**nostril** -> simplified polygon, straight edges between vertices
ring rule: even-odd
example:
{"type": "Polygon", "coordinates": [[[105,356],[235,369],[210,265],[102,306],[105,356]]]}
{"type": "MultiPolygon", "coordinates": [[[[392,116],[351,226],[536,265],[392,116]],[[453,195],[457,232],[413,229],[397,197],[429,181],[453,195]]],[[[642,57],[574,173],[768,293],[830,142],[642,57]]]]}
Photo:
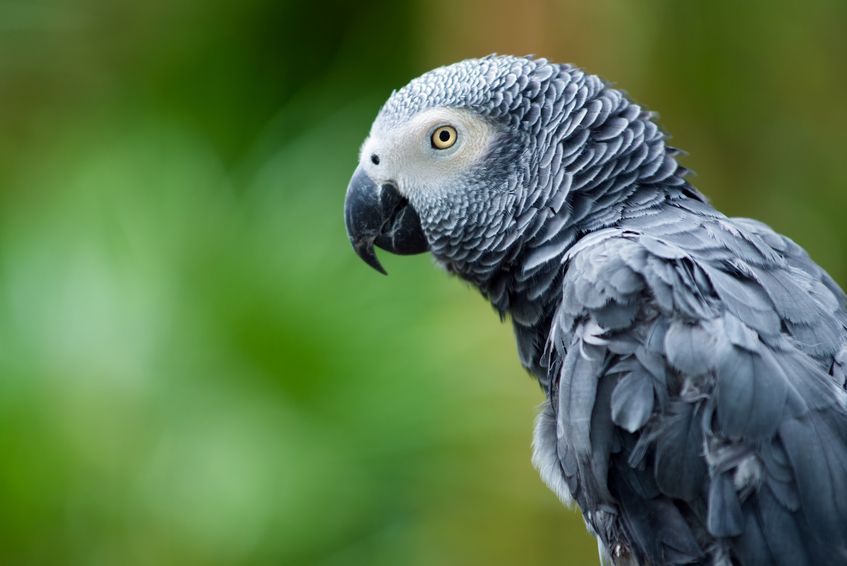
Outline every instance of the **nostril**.
{"type": "Polygon", "coordinates": [[[380,161],[380,159],[378,155],[376,154],[372,154],[370,157],[371,162],[375,165],[379,165],[380,161]]]}

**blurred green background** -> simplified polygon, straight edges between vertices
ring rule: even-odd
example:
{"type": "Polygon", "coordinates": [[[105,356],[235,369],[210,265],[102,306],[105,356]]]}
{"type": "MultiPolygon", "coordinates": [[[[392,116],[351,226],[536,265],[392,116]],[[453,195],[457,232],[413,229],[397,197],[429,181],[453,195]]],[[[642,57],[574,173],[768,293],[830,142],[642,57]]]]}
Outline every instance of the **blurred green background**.
{"type": "Polygon", "coordinates": [[[595,563],[597,552],[576,511],[562,509],[529,464],[531,424],[542,393],[519,367],[508,324],[503,326],[477,293],[433,268],[427,257],[385,257],[388,279],[368,269],[349,249],[341,220],[344,190],[369,124],[391,89],[436,65],[491,52],[533,54],[578,64],[617,83],[645,106],[658,110],[675,144],[691,152],[684,162],[700,174],[693,181],[729,214],[756,216],[794,238],[842,283],[847,281],[847,104],[847,4],[843,0],[678,2],[673,0],[530,1],[288,2],[277,0],[222,1],[0,0],[0,564],[538,565],[595,563]]]}

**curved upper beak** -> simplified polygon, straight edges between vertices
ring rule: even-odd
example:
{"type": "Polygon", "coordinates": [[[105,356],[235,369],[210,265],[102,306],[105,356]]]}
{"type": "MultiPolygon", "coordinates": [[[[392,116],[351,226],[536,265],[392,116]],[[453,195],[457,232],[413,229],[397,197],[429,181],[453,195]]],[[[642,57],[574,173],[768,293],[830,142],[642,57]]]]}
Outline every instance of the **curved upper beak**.
{"type": "Polygon", "coordinates": [[[361,167],[358,167],[349,183],[345,200],[345,223],[349,239],[358,256],[369,265],[383,274],[387,274],[375,255],[374,245],[391,252],[403,255],[421,253],[428,250],[429,246],[420,224],[419,216],[409,203],[391,183],[377,186],[361,167]]]}

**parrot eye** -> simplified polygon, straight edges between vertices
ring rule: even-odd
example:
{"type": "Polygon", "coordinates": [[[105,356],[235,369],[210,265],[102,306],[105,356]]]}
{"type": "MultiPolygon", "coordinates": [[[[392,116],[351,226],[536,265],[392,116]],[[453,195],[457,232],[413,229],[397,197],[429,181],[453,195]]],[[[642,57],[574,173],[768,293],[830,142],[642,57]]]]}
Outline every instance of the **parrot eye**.
{"type": "Polygon", "coordinates": [[[431,144],[433,148],[441,150],[451,148],[457,140],[457,132],[455,128],[448,125],[444,125],[435,129],[431,137],[431,144]]]}

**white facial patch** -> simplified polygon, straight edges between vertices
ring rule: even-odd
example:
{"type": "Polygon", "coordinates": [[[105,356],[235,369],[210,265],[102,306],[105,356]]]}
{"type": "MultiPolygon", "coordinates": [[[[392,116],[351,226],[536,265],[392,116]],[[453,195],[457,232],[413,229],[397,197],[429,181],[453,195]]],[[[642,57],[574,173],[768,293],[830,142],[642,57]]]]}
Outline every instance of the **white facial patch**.
{"type": "Polygon", "coordinates": [[[451,185],[450,181],[464,174],[486,154],[494,134],[494,127],[483,118],[469,111],[451,108],[431,108],[418,113],[402,124],[389,127],[376,121],[368,138],[363,144],[360,155],[360,165],[377,184],[392,182],[397,185],[399,191],[407,196],[414,191],[432,191],[451,185]],[[450,126],[456,130],[456,141],[451,147],[444,149],[433,148],[432,135],[441,126],[450,126]]]}

